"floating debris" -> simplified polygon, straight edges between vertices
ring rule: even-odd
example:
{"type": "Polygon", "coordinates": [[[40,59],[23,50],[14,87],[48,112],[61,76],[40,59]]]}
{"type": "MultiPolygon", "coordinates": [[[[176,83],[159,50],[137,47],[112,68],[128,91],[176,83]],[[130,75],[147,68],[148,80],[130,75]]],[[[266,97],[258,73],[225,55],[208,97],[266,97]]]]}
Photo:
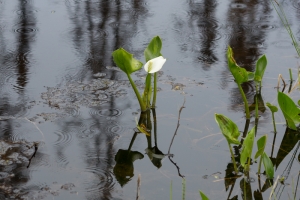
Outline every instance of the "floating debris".
{"type": "Polygon", "coordinates": [[[171,83],[172,87],[172,90],[184,90],[182,89],[186,86],[180,83],[171,83]]]}

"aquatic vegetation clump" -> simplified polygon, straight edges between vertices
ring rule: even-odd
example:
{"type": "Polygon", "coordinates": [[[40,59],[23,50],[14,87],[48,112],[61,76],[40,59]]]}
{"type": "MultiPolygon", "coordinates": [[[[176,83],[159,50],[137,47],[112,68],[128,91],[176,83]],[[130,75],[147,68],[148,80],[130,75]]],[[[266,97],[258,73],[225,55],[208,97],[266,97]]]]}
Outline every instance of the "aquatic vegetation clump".
{"type": "Polygon", "coordinates": [[[143,65],[143,63],[133,57],[133,54],[131,54],[124,49],[120,48],[116,50],[112,53],[113,60],[118,67],[126,74],[139,102],[141,110],[145,111],[151,107],[155,107],[156,102],[157,82],[157,73],[162,67],[167,60],[161,55],[162,42],[159,36],[155,36],[150,42],[147,48],[145,49],[144,54],[146,62],[144,68],[147,73],[144,91],[142,95],[140,93],[131,77],[131,74],[141,69],[143,65]],[[151,78],[153,73],[154,78],[153,87],[152,87],[151,78]],[[151,102],[152,94],[153,89],[153,98],[151,102]]]}

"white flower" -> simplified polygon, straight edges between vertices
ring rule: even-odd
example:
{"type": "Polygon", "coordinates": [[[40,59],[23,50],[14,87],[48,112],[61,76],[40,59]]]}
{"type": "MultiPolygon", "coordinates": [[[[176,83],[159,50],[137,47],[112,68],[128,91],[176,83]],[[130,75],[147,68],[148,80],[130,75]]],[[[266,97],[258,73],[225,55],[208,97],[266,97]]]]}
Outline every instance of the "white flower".
{"type": "Polygon", "coordinates": [[[147,73],[154,73],[160,70],[166,61],[166,59],[161,56],[154,58],[150,60],[145,64],[144,68],[147,73]]]}

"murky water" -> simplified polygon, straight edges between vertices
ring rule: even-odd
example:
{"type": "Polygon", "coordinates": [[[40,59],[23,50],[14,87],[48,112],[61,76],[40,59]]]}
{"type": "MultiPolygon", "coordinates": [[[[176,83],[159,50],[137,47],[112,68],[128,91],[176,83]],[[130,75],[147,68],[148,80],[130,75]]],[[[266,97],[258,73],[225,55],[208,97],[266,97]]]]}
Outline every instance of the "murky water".
{"type": "MultiPolygon", "coordinates": [[[[189,1],[155,1],[61,0],[57,1],[17,0],[0,0],[0,156],[0,199],[136,199],[137,174],[141,175],[141,199],[169,199],[169,188],[172,180],[173,188],[173,199],[181,199],[181,181],[176,166],[167,158],[153,157],[152,150],[166,155],[177,124],[178,112],[185,98],[186,102],[181,114],[180,126],[171,149],[173,159],[186,181],[186,199],[200,199],[198,190],[202,190],[212,199],[225,199],[224,195],[234,199],[243,199],[239,178],[237,183],[228,181],[227,165],[231,162],[227,144],[214,120],[214,113],[222,113],[234,120],[242,132],[245,124],[242,99],[229,71],[225,54],[228,45],[232,46],[237,63],[249,70],[253,70],[257,59],[264,53],[268,59],[268,65],[263,82],[262,95],[265,102],[276,103],[277,76],[280,72],[287,81],[289,77],[288,67],[296,74],[299,60],[290,39],[279,18],[268,0],[244,1],[211,0],[189,1]],[[111,54],[115,49],[122,47],[135,54],[138,59],[143,60],[143,52],[149,41],[158,34],[163,40],[163,55],[168,59],[159,76],[159,89],[156,112],[157,124],[157,136],[150,139],[141,134],[135,135],[136,118],[139,118],[139,105],[125,75],[113,64],[111,54]],[[129,160],[123,160],[129,147],[131,151],[129,160]],[[127,174],[118,173],[125,169],[127,174]]],[[[276,115],[278,133],[272,150],[273,133],[271,112],[267,109],[261,113],[258,135],[269,134],[267,153],[275,159],[281,153],[280,148],[290,153],[277,162],[275,176],[289,173],[285,183],[278,190],[277,197],[287,199],[292,194],[299,172],[298,148],[295,142],[299,140],[298,134],[285,134],[285,122],[280,112],[276,115]],[[298,152],[292,163],[293,151],[298,152]],[[295,144],[283,147],[293,140],[295,144]]],[[[282,3],[297,39],[299,38],[300,1],[290,0],[282,3]]],[[[259,189],[255,163],[250,170],[252,192],[259,189]]],[[[252,104],[255,93],[254,83],[242,85],[248,99],[252,104]]],[[[133,76],[139,88],[143,87],[145,74],[142,70],[133,76]]],[[[262,192],[263,199],[268,199],[271,189],[262,192]]],[[[250,128],[255,123],[251,119],[250,128]]],[[[293,95],[298,95],[296,90],[293,95]]]]}

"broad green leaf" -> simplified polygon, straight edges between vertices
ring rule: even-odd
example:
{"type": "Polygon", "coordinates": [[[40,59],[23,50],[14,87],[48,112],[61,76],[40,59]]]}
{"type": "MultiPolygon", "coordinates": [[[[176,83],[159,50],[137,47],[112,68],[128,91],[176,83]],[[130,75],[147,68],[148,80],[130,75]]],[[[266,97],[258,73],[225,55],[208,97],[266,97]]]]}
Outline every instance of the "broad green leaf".
{"type": "Polygon", "coordinates": [[[267,135],[263,135],[262,137],[257,140],[257,146],[258,150],[255,155],[255,159],[256,159],[264,153],[264,151],[267,141],[267,135]]]}
{"type": "Polygon", "coordinates": [[[155,36],[150,42],[144,52],[145,59],[146,61],[147,62],[152,59],[157,57],[162,56],[160,52],[162,47],[162,42],[159,36],[155,36]]]}
{"type": "Polygon", "coordinates": [[[279,106],[282,111],[285,118],[287,122],[287,125],[290,129],[297,130],[296,124],[300,122],[300,110],[296,105],[292,99],[287,95],[281,92],[278,92],[278,102],[279,106]]]}
{"type": "Polygon", "coordinates": [[[119,48],[112,53],[113,59],[113,60],[118,67],[127,74],[130,74],[142,68],[143,64],[138,60],[134,58],[133,59],[133,54],[131,54],[122,48],[119,48]]]}
{"type": "Polygon", "coordinates": [[[231,120],[227,117],[223,115],[219,114],[215,114],[215,119],[220,128],[220,129],[222,133],[225,137],[227,140],[229,144],[240,144],[240,141],[239,143],[238,138],[240,134],[240,133],[236,124],[231,120]]]}
{"type": "Polygon", "coordinates": [[[264,55],[262,56],[257,60],[255,73],[254,80],[258,82],[261,82],[267,65],[267,59],[265,55],[264,55]]]}
{"type": "Polygon", "coordinates": [[[266,172],[267,178],[272,179],[274,178],[274,169],[273,164],[271,160],[267,155],[264,151],[264,153],[262,155],[264,167],[266,172]]]}
{"type": "Polygon", "coordinates": [[[233,54],[233,52],[230,46],[228,46],[227,54],[228,64],[229,69],[231,72],[235,80],[238,84],[241,84],[248,81],[249,79],[253,79],[254,75],[252,72],[248,72],[246,69],[239,67],[234,59],[233,54]]]}
{"type": "Polygon", "coordinates": [[[245,168],[246,163],[248,160],[248,158],[251,159],[253,145],[254,141],[255,131],[255,127],[253,127],[247,135],[243,143],[243,148],[241,152],[240,162],[243,167],[245,168]]]}
{"type": "Polygon", "coordinates": [[[209,200],[209,198],[200,190],[199,192],[202,199],[203,200],[209,200]]]}
{"type": "Polygon", "coordinates": [[[272,112],[274,113],[278,111],[278,110],[277,106],[270,104],[272,103],[267,102],[266,104],[269,108],[271,111],[272,112]]]}

